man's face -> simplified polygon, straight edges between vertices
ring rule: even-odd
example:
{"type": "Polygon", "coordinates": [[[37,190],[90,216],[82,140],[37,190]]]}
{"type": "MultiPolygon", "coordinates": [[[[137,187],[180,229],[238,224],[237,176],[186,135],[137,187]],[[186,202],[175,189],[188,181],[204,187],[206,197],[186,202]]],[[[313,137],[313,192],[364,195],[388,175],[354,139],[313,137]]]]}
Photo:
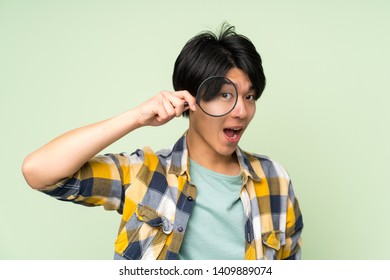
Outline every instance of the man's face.
{"type": "Polygon", "coordinates": [[[230,156],[235,150],[242,135],[254,116],[256,110],[255,93],[250,80],[246,73],[237,68],[232,68],[227,72],[226,77],[232,81],[236,86],[238,93],[238,100],[235,108],[228,114],[222,117],[212,117],[207,115],[199,108],[195,111],[190,111],[190,121],[189,136],[194,144],[191,148],[200,151],[209,155],[222,156],[230,156]]]}

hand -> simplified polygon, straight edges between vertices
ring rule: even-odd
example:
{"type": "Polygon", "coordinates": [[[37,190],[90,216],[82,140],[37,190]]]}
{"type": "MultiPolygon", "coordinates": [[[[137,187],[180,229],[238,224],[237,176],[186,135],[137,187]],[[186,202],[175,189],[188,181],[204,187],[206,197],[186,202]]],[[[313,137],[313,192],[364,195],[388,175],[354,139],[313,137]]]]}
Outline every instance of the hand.
{"type": "Polygon", "coordinates": [[[184,111],[189,109],[195,112],[196,108],[196,101],[194,97],[187,91],[161,91],[161,92],[136,108],[137,114],[137,121],[140,126],[147,126],[145,125],[156,126],[163,125],[171,120],[175,117],[180,117],[184,111]]]}

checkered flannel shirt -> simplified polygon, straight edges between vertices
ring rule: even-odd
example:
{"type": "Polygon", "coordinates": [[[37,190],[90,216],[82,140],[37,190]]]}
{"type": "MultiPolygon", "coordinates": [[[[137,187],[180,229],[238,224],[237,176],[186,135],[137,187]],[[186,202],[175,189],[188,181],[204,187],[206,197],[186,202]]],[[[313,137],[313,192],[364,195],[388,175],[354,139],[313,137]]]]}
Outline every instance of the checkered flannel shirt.
{"type": "MultiPolygon", "coordinates": [[[[116,210],[122,217],[118,235],[115,245],[115,259],[177,259],[179,252],[193,208],[196,204],[196,187],[191,183],[185,135],[170,149],[153,152],[149,147],[130,153],[98,155],[89,161],[72,177],[61,180],[56,185],[46,188],[43,192],[58,199],[88,206],[103,205],[106,210],[116,210]]],[[[245,259],[300,259],[301,245],[301,233],[304,226],[298,202],[295,196],[290,178],[282,166],[266,157],[247,153],[237,147],[236,152],[243,177],[243,184],[240,194],[245,216],[245,259]]],[[[214,238],[223,238],[222,235],[214,238]]]]}

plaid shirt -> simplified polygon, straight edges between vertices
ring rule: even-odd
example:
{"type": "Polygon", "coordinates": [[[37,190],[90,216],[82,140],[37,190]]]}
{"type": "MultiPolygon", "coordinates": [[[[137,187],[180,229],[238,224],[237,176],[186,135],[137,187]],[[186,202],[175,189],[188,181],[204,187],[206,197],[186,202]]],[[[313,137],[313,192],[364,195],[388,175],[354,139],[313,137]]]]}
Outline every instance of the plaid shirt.
{"type": "MultiPolygon", "coordinates": [[[[106,210],[117,210],[122,216],[119,232],[115,245],[115,259],[177,259],[180,248],[192,210],[196,202],[196,187],[191,183],[185,134],[171,149],[154,152],[148,147],[130,154],[125,153],[96,156],[89,161],[72,177],[61,180],[55,185],[45,189],[44,192],[58,199],[89,206],[103,205],[106,210]]],[[[282,166],[266,157],[247,153],[237,147],[236,152],[243,177],[243,184],[240,194],[245,216],[245,259],[300,259],[303,222],[298,202],[294,194],[290,178],[282,166]]]]}

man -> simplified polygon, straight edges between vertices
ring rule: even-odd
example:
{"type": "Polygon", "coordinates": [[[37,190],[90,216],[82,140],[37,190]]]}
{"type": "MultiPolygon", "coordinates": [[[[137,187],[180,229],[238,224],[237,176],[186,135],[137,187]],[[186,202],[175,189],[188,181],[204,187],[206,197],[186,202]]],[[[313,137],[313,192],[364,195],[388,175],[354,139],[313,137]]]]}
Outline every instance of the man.
{"type": "Polygon", "coordinates": [[[122,216],[119,232],[115,245],[115,259],[299,259],[301,250],[302,218],[289,176],[282,166],[266,157],[245,152],[238,147],[239,141],[255,114],[257,101],[265,88],[265,79],[260,56],[249,39],[235,32],[234,27],[224,25],[219,36],[206,32],[199,34],[187,42],[176,61],[173,76],[174,92],[163,91],[137,107],[115,117],[68,132],[53,140],[28,156],[23,163],[23,173],[30,186],[59,199],[90,206],[102,205],[108,210],[117,210],[122,216]],[[189,117],[189,129],[170,149],[154,152],[147,147],[130,154],[125,153],[94,156],[106,147],[136,129],[146,126],[160,126],[181,115],[189,117]]]}

